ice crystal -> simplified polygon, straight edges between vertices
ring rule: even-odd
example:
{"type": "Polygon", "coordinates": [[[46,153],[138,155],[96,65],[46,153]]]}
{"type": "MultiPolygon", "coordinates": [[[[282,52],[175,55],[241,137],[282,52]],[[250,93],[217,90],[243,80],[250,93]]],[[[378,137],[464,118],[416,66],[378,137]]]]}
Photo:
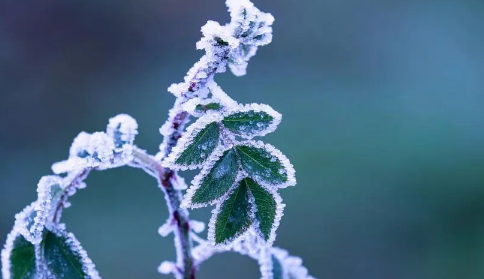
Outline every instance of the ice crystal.
{"type": "Polygon", "coordinates": [[[89,168],[95,168],[101,170],[112,167],[114,156],[115,146],[113,138],[109,137],[105,132],[98,132],[91,134],[82,131],[74,140],[70,150],[70,156],[68,160],[56,163],[52,167],[54,173],[59,174],[67,172],[89,168]]]}
{"type": "Polygon", "coordinates": [[[200,221],[192,220],[190,220],[190,228],[196,233],[200,233],[204,231],[205,229],[205,223],[200,221]]]}
{"type": "Polygon", "coordinates": [[[172,185],[174,189],[179,190],[186,190],[188,187],[185,181],[185,179],[177,174],[170,178],[170,182],[172,185]]]}
{"type": "Polygon", "coordinates": [[[174,262],[168,261],[163,261],[158,268],[158,272],[162,274],[178,273],[176,264],[174,262]]]}
{"type": "Polygon", "coordinates": [[[302,259],[298,257],[292,256],[284,249],[274,247],[271,250],[273,256],[278,260],[281,265],[283,273],[283,279],[316,279],[308,274],[307,268],[302,265],[302,259]]]}
{"type": "Polygon", "coordinates": [[[262,247],[259,252],[259,255],[258,262],[261,275],[261,279],[273,279],[273,269],[272,256],[270,250],[270,248],[266,247],[262,247]]]}
{"type": "Polygon", "coordinates": [[[229,0],[226,2],[232,19],[229,28],[233,30],[233,35],[239,39],[239,44],[237,48],[234,48],[230,54],[230,61],[229,66],[234,75],[239,76],[245,75],[246,73],[247,64],[250,58],[256,54],[257,47],[269,44],[272,40],[272,25],[274,21],[274,18],[271,14],[262,12],[258,9],[248,0],[229,0]]]}
{"type": "Polygon", "coordinates": [[[12,267],[10,261],[10,256],[12,251],[14,247],[14,242],[16,238],[20,235],[20,232],[14,226],[14,228],[7,236],[7,238],[3,248],[1,252],[2,278],[6,279],[10,279],[11,278],[10,273],[10,271],[12,267]]]}
{"type": "Polygon", "coordinates": [[[175,221],[172,217],[169,217],[163,225],[159,227],[158,232],[162,237],[166,237],[168,235],[173,232],[176,226],[175,221]]]}
{"type": "MultiPolygon", "coordinates": [[[[26,240],[32,243],[39,243],[39,233],[37,229],[32,229],[38,227],[38,225],[34,226],[36,223],[37,211],[35,210],[39,201],[33,201],[30,205],[26,206],[23,210],[15,215],[15,221],[14,230],[21,234],[26,240]]],[[[45,218],[37,218],[37,224],[41,224],[39,222],[45,218]]]]}
{"type": "Polygon", "coordinates": [[[211,93],[213,98],[219,102],[224,106],[228,108],[230,108],[238,106],[238,103],[228,96],[216,82],[212,79],[208,81],[207,86],[209,89],[211,93]]]}
{"type": "Polygon", "coordinates": [[[120,114],[116,116],[109,119],[109,123],[106,131],[107,135],[111,137],[114,141],[116,148],[119,148],[126,144],[132,145],[137,134],[138,125],[135,119],[130,116],[126,114],[120,114]]]}
{"type": "Polygon", "coordinates": [[[44,176],[39,181],[37,190],[38,194],[38,199],[33,205],[34,211],[31,216],[35,216],[32,224],[30,226],[30,221],[27,221],[28,234],[23,234],[25,238],[34,244],[38,244],[42,239],[42,235],[43,231],[48,219],[52,219],[56,204],[54,202],[58,200],[59,196],[62,192],[62,178],[57,176],[44,176]]]}

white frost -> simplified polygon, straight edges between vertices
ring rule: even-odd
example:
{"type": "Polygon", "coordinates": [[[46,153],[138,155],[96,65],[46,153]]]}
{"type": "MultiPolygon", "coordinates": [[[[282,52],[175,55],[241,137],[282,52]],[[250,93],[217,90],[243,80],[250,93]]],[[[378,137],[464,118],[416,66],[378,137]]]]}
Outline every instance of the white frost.
{"type": "Polygon", "coordinates": [[[316,278],[308,274],[307,268],[302,265],[302,259],[298,257],[289,255],[287,251],[281,248],[273,247],[271,250],[272,254],[281,264],[283,271],[283,279],[314,279],[316,278]]]}
{"type": "Polygon", "coordinates": [[[189,225],[190,223],[190,228],[196,233],[200,233],[204,231],[205,229],[205,223],[200,221],[192,220],[190,220],[189,225]]]}
{"type": "Polygon", "coordinates": [[[271,161],[276,160],[280,162],[283,168],[281,170],[287,174],[287,181],[283,183],[273,184],[267,183],[265,179],[266,174],[262,173],[252,173],[251,176],[252,178],[262,185],[271,188],[284,188],[296,185],[295,170],[293,166],[290,162],[288,158],[280,151],[270,144],[265,143],[261,141],[256,141],[250,140],[237,144],[240,145],[244,145],[266,150],[271,156],[271,161]]]}
{"type": "Polygon", "coordinates": [[[175,220],[170,216],[165,222],[162,226],[159,227],[158,232],[162,237],[166,237],[167,236],[172,232],[174,231],[176,227],[175,220]]]}
{"type": "Polygon", "coordinates": [[[38,200],[33,204],[33,208],[36,213],[33,222],[28,231],[28,234],[23,234],[25,238],[35,245],[41,242],[43,230],[49,219],[51,220],[54,213],[56,204],[54,203],[59,197],[54,196],[53,190],[62,191],[62,178],[58,176],[44,176],[39,181],[37,190],[38,194],[38,200]],[[59,189],[53,189],[53,187],[57,187],[59,189]]]}
{"type": "MultiPolygon", "coordinates": [[[[268,187],[263,187],[265,190],[269,192],[275,201],[276,203],[276,211],[275,216],[270,233],[269,238],[265,244],[265,246],[272,246],[276,238],[276,232],[280,224],[285,206],[281,197],[277,191],[276,189],[268,187]]],[[[259,235],[261,239],[262,242],[263,240],[263,235],[259,228],[259,222],[256,217],[254,224],[253,225],[254,229],[259,235]]],[[[255,212],[257,212],[257,206],[255,206],[255,212]]]]}
{"type": "Polygon", "coordinates": [[[271,254],[270,249],[269,247],[261,247],[259,254],[258,262],[261,275],[261,279],[273,279],[273,266],[271,254]]]}
{"type": "Polygon", "coordinates": [[[158,268],[158,272],[166,275],[172,273],[178,273],[176,264],[173,262],[167,261],[163,261],[158,268]]]}
{"type": "Polygon", "coordinates": [[[37,231],[34,231],[34,233],[31,233],[30,229],[34,227],[35,222],[35,218],[37,215],[36,209],[38,201],[33,201],[30,205],[26,206],[23,210],[15,215],[15,219],[14,230],[22,235],[28,241],[32,243],[39,243],[39,236],[37,231]]]}
{"type": "MultiPolygon", "coordinates": [[[[201,186],[202,182],[212,169],[215,164],[222,156],[226,151],[233,147],[226,147],[220,146],[216,148],[212,154],[205,163],[203,167],[199,173],[195,176],[191,182],[191,186],[186,192],[184,196],[180,206],[183,208],[199,208],[214,204],[219,203],[223,200],[223,197],[219,199],[214,200],[209,203],[193,203],[192,200],[195,193],[201,186]]],[[[237,183],[239,182],[241,178],[236,180],[236,183],[230,188],[236,187],[237,183]]]]}
{"type": "Polygon", "coordinates": [[[74,140],[69,152],[70,156],[68,160],[63,161],[53,164],[52,170],[57,174],[90,168],[94,168],[102,170],[113,167],[113,164],[115,147],[113,139],[103,132],[98,132],[91,134],[82,131],[74,140]]]}
{"type": "Polygon", "coordinates": [[[136,136],[138,133],[138,125],[135,119],[130,116],[126,114],[120,114],[109,119],[109,123],[106,130],[107,135],[111,137],[114,141],[118,148],[124,144],[128,144],[132,145],[136,136]]]}
{"type": "Polygon", "coordinates": [[[88,256],[87,252],[83,249],[79,241],[75,238],[74,234],[66,232],[64,223],[54,227],[48,228],[58,237],[65,237],[67,246],[72,250],[74,254],[78,255],[81,259],[82,268],[84,273],[88,276],[89,279],[101,279],[97,271],[93,262],[88,256]]]}
{"type": "Polygon", "coordinates": [[[217,83],[212,79],[208,81],[207,86],[211,93],[213,98],[219,102],[224,106],[228,108],[230,108],[238,106],[238,103],[227,95],[217,83]]]}
{"type": "MultiPolygon", "coordinates": [[[[182,170],[195,169],[204,166],[206,159],[200,163],[184,164],[180,164],[176,163],[176,161],[189,145],[193,143],[196,136],[206,127],[213,122],[217,122],[221,121],[222,117],[219,113],[208,113],[200,118],[194,123],[188,127],[183,137],[179,140],[177,144],[173,149],[169,156],[162,162],[163,166],[172,169],[178,170],[182,170]]],[[[210,154],[205,154],[205,158],[209,158],[210,154]]],[[[214,148],[217,149],[217,147],[214,148]]]]}
{"type": "MultiPolygon", "coordinates": [[[[208,234],[207,239],[210,244],[215,247],[228,249],[234,245],[238,240],[249,239],[247,236],[250,232],[252,230],[253,224],[245,231],[238,233],[233,237],[224,241],[223,243],[216,243],[215,239],[216,235],[216,224],[218,216],[220,213],[224,203],[234,191],[244,177],[242,174],[239,174],[234,185],[218,202],[215,208],[211,211],[212,215],[208,225],[208,234]]],[[[256,219],[255,218],[255,202],[253,196],[249,194],[249,201],[250,205],[248,217],[252,220],[256,219]]]]}
{"type": "Polygon", "coordinates": [[[264,117],[264,112],[274,119],[268,124],[263,124],[254,120],[257,124],[256,125],[257,129],[252,125],[243,132],[237,135],[243,138],[250,139],[256,136],[263,136],[276,130],[277,127],[281,121],[282,115],[273,109],[269,106],[264,104],[260,104],[252,103],[254,104],[240,105],[232,108],[228,110],[223,113],[224,117],[227,117],[239,113],[246,113],[250,116],[256,118],[260,118],[264,117]]]}
{"type": "Polygon", "coordinates": [[[14,227],[14,228],[7,236],[6,243],[5,241],[4,247],[1,252],[2,278],[6,279],[10,279],[11,278],[10,273],[11,266],[10,259],[10,255],[13,249],[14,242],[15,238],[19,235],[19,231],[14,227]]]}

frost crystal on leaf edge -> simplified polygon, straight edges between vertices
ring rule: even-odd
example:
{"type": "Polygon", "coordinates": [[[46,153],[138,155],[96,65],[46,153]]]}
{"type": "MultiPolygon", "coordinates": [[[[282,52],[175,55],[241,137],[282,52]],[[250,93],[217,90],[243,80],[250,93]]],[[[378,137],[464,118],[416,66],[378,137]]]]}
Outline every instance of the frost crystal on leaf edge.
{"type": "Polygon", "coordinates": [[[267,187],[274,187],[280,189],[296,185],[295,170],[293,166],[290,162],[288,158],[279,150],[272,145],[261,141],[248,140],[243,142],[237,143],[236,146],[247,146],[265,150],[272,156],[278,160],[279,160],[285,171],[287,175],[287,181],[283,183],[271,184],[267,183],[263,181],[258,177],[250,176],[261,185],[267,187]]]}
{"type": "Polygon", "coordinates": [[[267,114],[273,118],[270,124],[266,127],[260,129],[251,133],[242,131],[240,134],[236,134],[239,136],[246,139],[251,139],[257,136],[264,136],[276,130],[277,127],[280,123],[282,119],[282,115],[276,111],[268,105],[262,104],[253,103],[251,104],[242,105],[235,107],[231,108],[223,113],[224,118],[239,113],[249,112],[260,113],[262,112],[267,114]]]}
{"type": "MultiPolygon", "coordinates": [[[[208,175],[215,165],[226,151],[232,149],[232,146],[226,147],[219,145],[213,152],[212,154],[204,164],[204,165],[200,172],[195,176],[191,182],[191,186],[186,192],[181,203],[180,207],[185,208],[192,208],[192,209],[205,207],[213,204],[219,203],[224,200],[225,195],[218,199],[212,201],[208,203],[192,203],[192,199],[196,192],[201,186],[203,179],[208,175]]],[[[232,190],[237,184],[243,178],[238,176],[232,186],[228,189],[226,194],[232,190]]]]}
{"type": "MultiPolygon", "coordinates": [[[[162,163],[163,166],[176,170],[183,170],[194,169],[198,168],[203,167],[207,160],[210,156],[210,154],[206,155],[206,159],[202,162],[198,163],[185,164],[181,164],[175,163],[181,155],[186,149],[189,146],[193,143],[196,136],[205,128],[209,125],[215,122],[220,122],[222,118],[221,114],[215,113],[208,113],[200,118],[194,123],[187,128],[183,136],[178,142],[170,154],[162,163]]],[[[221,141],[218,141],[212,153],[215,153],[221,141]]]]}

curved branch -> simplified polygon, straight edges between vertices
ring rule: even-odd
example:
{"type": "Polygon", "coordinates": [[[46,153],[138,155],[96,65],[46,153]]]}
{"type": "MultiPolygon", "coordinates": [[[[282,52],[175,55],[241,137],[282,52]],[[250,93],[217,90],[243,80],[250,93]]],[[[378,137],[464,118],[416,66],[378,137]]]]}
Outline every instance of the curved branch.
{"type": "Polygon", "coordinates": [[[133,149],[133,166],[142,168],[146,172],[151,175],[155,175],[161,189],[165,193],[165,197],[169,212],[176,224],[175,237],[175,243],[177,258],[177,266],[183,274],[182,278],[189,279],[195,279],[195,271],[193,263],[194,262],[191,249],[192,249],[192,241],[190,237],[190,223],[188,211],[180,208],[182,197],[181,191],[176,189],[173,184],[173,179],[175,179],[175,172],[171,170],[163,168],[158,160],[139,149],[133,149]]]}

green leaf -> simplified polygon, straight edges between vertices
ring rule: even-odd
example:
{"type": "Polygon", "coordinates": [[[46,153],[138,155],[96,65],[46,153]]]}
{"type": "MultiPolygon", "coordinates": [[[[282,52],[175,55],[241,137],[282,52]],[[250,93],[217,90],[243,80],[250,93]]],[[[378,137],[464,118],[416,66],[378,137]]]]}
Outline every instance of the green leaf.
{"type": "Polygon", "coordinates": [[[221,105],[218,103],[209,103],[204,105],[200,104],[196,105],[195,110],[199,112],[204,112],[210,110],[219,110],[221,109],[221,105]]]}
{"type": "Polygon", "coordinates": [[[227,114],[223,119],[222,122],[225,128],[238,135],[245,138],[251,138],[255,136],[262,136],[275,130],[280,121],[281,117],[279,113],[275,112],[273,109],[266,105],[250,104],[227,114]]]}
{"type": "Polygon", "coordinates": [[[248,189],[244,183],[240,183],[239,185],[222,204],[216,217],[215,226],[215,234],[214,236],[216,245],[230,242],[245,232],[251,225],[253,221],[252,211],[248,189]]]}
{"type": "Polygon", "coordinates": [[[232,187],[235,182],[239,168],[235,151],[233,149],[229,149],[223,153],[223,154],[213,166],[206,176],[204,176],[200,183],[200,187],[195,191],[191,200],[191,204],[203,204],[212,202],[221,197],[232,187]]]}
{"type": "MultiPolygon", "coordinates": [[[[192,133],[187,133],[187,139],[179,142],[180,148],[184,149],[177,151],[182,153],[173,152],[175,157],[176,157],[175,164],[186,167],[191,168],[199,167],[202,163],[206,161],[209,155],[211,154],[218,144],[220,135],[219,132],[219,128],[216,122],[212,122],[207,125],[203,128],[197,132],[195,129],[191,131],[192,133]],[[189,143],[188,146],[184,147],[188,140],[189,143]]],[[[197,123],[192,124],[197,126],[197,123]]]]}
{"type": "Polygon", "coordinates": [[[273,255],[272,256],[273,272],[273,279],[284,279],[284,275],[283,268],[279,260],[273,255]]]}
{"type": "Polygon", "coordinates": [[[56,278],[83,279],[91,278],[84,265],[86,261],[81,254],[83,252],[82,248],[78,245],[77,240],[73,240],[70,235],[64,232],[61,232],[57,234],[51,231],[46,231],[44,238],[43,245],[44,257],[47,263],[47,266],[56,278]]]}
{"type": "Polygon", "coordinates": [[[250,143],[246,145],[239,145],[235,147],[240,158],[242,166],[253,179],[262,184],[279,186],[279,184],[286,184],[288,181],[288,171],[281,161],[279,157],[270,153],[263,144],[258,143],[254,145],[250,143]]]}
{"type": "MultiPolygon", "coordinates": [[[[36,278],[37,271],[36,266],[35,249],[34,245],[25,239],[22,235],[18,234],[14,239],[12,249],[10,253],[9,259],[10,263],[10,279],[32,279],[36,278]]],[[[4,265],[9,263],[1,263],[4,265]]]]}
{"type": "Polygon", "coordinates": [[[259,228],[265,240],[268,241],[270,237],[271,232],[274,225],[276,216],[277,204],[272,195],[268,191],[258,184],[253,180],[249,178],[246,178],[242,180],[250,190],[254,198],[256,207],[256,217],[259,222],[259,228]]]}

